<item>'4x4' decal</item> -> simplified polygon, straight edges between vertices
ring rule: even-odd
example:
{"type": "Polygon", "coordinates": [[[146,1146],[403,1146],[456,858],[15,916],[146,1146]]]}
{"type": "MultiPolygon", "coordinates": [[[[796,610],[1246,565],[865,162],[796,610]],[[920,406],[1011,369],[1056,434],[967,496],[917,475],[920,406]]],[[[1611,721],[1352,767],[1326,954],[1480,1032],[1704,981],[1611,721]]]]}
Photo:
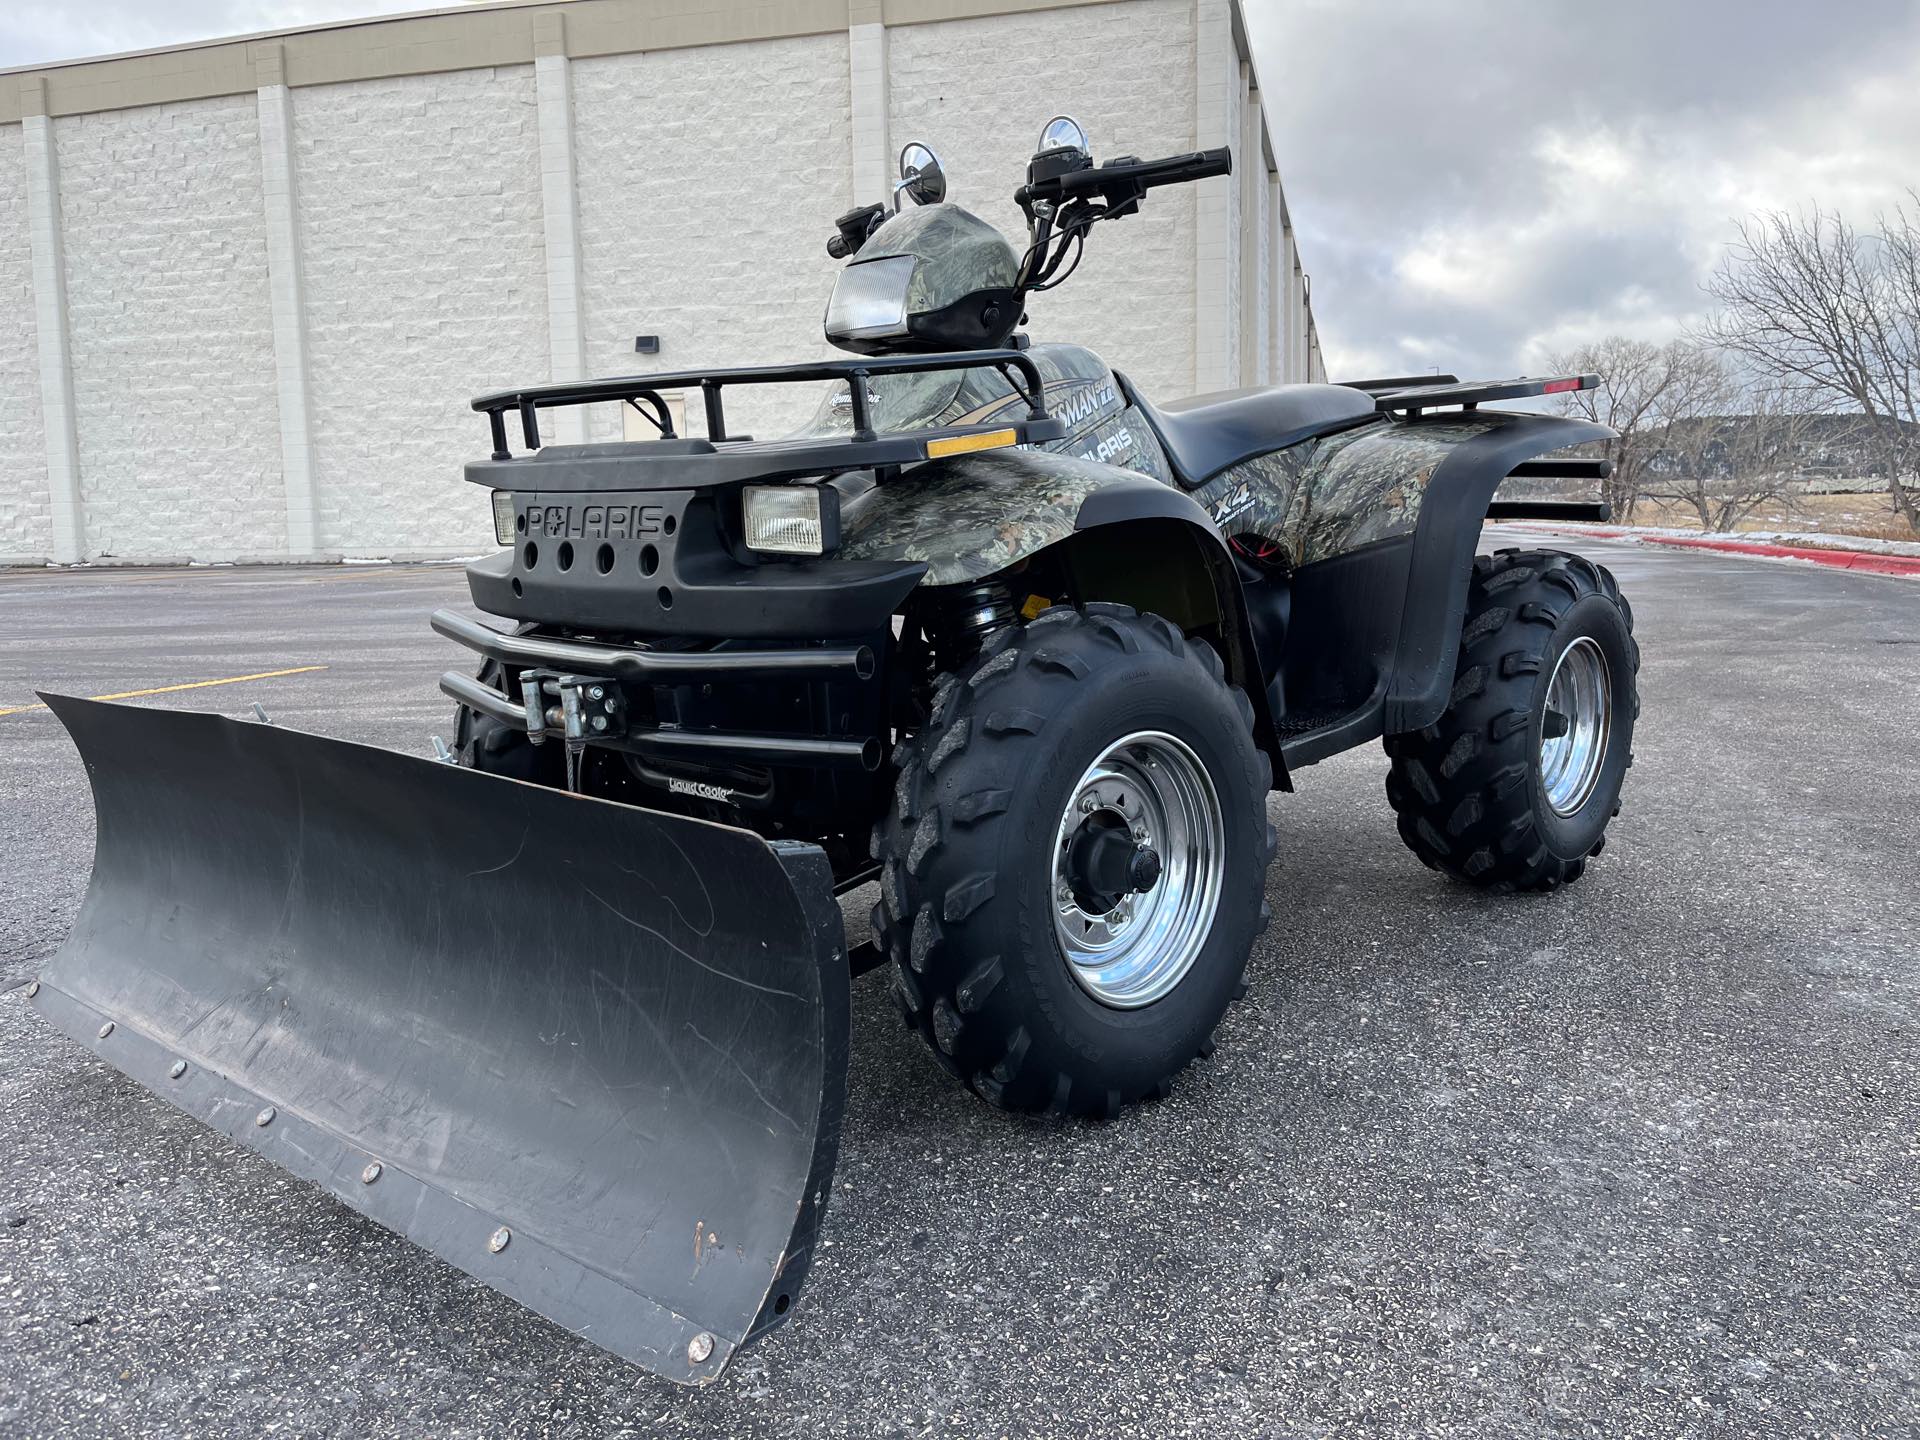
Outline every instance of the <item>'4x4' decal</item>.
{"type": "Polygon", "coordinates": [[[1210,505],[1211,517],[1217,525],[1224,525],[1251,505],[1254,498],[1251,485],[1243,481],[1225,492],[1210,505]]]}

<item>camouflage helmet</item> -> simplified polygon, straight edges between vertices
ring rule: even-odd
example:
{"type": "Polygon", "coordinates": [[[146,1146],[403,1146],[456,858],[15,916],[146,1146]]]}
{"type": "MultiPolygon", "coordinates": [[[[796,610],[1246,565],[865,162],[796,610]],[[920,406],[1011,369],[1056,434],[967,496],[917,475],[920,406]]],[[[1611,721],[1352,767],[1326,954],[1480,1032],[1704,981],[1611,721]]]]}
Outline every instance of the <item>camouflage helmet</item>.
{"type": "Polygon", "coordinates": [[[894,215],[878,228],[842,270],[826,310],[826,337],[838,347],[860,353],[959,349],[1000,346],[1020,318],[1014,285],[1018,262],[1012,247],[996,227],[955,205],[936,202],[894,215]]]}

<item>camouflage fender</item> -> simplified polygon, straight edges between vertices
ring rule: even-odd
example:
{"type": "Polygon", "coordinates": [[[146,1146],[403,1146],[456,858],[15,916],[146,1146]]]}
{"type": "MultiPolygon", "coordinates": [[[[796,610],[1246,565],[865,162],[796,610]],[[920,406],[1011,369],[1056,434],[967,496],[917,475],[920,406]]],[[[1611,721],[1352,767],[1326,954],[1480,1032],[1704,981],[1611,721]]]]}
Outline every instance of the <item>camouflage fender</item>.
{"type": "Polygon", "coordinates": [[[929,462],[853,500],[843,514],[840,558],[851,560],[913,560],[930,566],[922,584],[946,585],[983,579],[1075,533],[1083,506],[1093,494],[1110,487],[1150,484],[1136,471],[1045,450],[1007,449],[929,462]]]}
{"type": "Polygon", "coordinates": [[[1457,446],[1501,422],[1499,415],[1482,418],[1408,423],[1382,421],[1243,461],[1207,482],[1193,494],[1227,533],[1278,543],[1293,569],[1414,530],[1427,486],[1441,461],[1457,446]]]}
{"type": "MultiPolygon", "coordinates": [[[[1531,455],[1596,437],[1564,430],[1541,431],[1530,422],[1542,418],[1506,412],[1476,412],[1410,420],[1385,420],[1255,457],[1230,468],[1192,493],[1225,533],[1277,544],[1294,570],[1383,541],[1413,534],[1421,525],[1431,488],[1449,457],[1472,445],[1505,449],[1515,439],[1531,455]]],[[[1483,502],[1472,518],[1476,529],[1486,510],[1483,502]]],[[[1475,484],[1488,478],[1475,471],[1475,484]]]]}

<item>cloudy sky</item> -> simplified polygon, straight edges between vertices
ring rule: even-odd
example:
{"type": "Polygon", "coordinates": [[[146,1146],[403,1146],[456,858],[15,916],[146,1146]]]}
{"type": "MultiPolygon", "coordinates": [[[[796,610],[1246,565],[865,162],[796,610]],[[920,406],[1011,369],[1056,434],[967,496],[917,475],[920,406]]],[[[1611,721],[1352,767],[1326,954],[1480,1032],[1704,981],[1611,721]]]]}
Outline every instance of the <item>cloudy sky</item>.
{"type": "MultiPolygon", "coordinates": [[[[1310,272],[1330,371],[1334,376],[1441,368],[1480,375],[1542,369],[1552,350],[1613,331],[1665,340],[1701,310],[1700,279],[1713,268],[1736,218],[1764,208],[1822,203],[1866,220],[1920,182],[1920,0],[1317,0],[1245,0],[1285,184],[1310,272]]],[[[0,0],[0,68],[415,7],[374,0],[0,0]]]]}
{"type": "Polygon", "coordinates": [[[1489,375],[1541,370],[1554,349],[1611,332],[1666,340],[1702,310],[1701,280],[1717,262],[1737,216],[1816,203],[1868,220],[1920,182],[1920,2],[1893,0],[1601,0],[1547,4],[1494,0],[1245,0],[1280,167],[1309,268],[1330,374],[1405,373],[1437,368],[1489,375]]]}

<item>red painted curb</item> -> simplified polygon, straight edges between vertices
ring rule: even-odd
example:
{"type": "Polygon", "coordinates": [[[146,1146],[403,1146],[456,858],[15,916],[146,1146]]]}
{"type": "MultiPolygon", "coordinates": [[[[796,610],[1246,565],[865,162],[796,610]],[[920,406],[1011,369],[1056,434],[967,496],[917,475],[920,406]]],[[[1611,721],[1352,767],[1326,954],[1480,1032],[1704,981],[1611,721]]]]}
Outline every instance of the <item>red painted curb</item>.
{"type": "Polygon", "coordinates": [[[1714,538],[1698,538],[1640,533],[1626,528],[1583,527],[1561,529],[1556,533],[1588,535],[1598,538],[1624,538],[1640,543],[1753,555],[1770,558],[1789,558],[1852,571],[1920,578],[1920,557],[1766,542],[1753,542],[1714,538]]]}

